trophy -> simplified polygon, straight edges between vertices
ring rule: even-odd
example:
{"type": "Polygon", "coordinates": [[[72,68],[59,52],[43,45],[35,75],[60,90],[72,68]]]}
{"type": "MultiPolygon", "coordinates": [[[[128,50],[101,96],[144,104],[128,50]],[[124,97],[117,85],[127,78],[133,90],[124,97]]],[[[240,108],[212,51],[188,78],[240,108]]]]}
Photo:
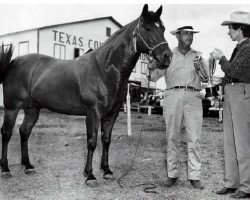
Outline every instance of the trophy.
{"type": "Polygon", "coordinates": [[[200,75],[201,79],[208,81],[208,84],[206,88],[205,87],[206,93],[205,97],[213,99],[218,96],[217,87],[212,84],[211,81],[211,77],[212,77],[214,73],[216,68],[216,64],[215,60],[210,53],[208,56],[205,56],[201,54],[197,54],[194,60],[194,65],[197,72],[200,75]]]}

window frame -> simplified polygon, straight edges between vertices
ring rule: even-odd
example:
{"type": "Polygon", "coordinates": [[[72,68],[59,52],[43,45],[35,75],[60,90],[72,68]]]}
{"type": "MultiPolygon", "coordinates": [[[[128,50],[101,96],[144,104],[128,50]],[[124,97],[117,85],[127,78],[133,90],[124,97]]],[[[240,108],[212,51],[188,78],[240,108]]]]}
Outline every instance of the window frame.
{"type": "Polygon", "coordinates": [[[29,52],[29,41],[21,41],[23,42],[19,42],[18,47],[18,56],[20,56],[25,55],[25,54],[20,55],[20,48],[21,44],[23,44],[27,43],[28,47],[27,52],[26,54],[28,54],[29,52]]]}
{"type": "Polygon", "coordinates": [[[54,48],[53,57],[56,58],[55,56],[56,46],[59,46],[60,48],[60,53],[59,56],[60,54],[59,58],[56,59],[65,60],[66,58],[66,45],[55,43],[54,44],[54,48]],[[61,50],[62,46],[64,49],[64,58],[62,58],[62,53],[61,55],[62,49],[61,50]]]}

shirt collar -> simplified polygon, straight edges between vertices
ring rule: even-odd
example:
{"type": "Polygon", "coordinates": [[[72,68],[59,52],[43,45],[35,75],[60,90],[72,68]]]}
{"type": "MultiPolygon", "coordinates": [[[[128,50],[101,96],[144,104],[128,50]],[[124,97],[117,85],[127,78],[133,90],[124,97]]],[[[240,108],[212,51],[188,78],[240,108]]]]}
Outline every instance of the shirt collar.
{"type": "MultiPolygon", "coordinates": [[[[178,47],[176,47],[171,51],[174,53],[181,53],[178,51],[178,47]]],[[[191,47],[188,53],[191,52],[198,52],[192,48],[191,47]]]]}
{"type": "Polygon", "coordinates": [[[236,47],[239,48],[245,44],[249,42],[249,38],[246,39],[237,44],[236,47]]]}

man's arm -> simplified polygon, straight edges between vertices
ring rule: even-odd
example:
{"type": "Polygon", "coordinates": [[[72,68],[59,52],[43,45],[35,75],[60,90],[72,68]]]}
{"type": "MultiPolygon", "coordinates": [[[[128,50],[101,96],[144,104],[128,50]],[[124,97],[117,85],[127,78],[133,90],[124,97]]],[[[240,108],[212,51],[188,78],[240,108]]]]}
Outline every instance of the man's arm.
{"type": "Polygon", "coordinates": [[[246,46],[239,50],[239,51],[231,62],[227,60],[225,56],[222,56],[219,62],[219,63],[221,66],[222,71],[229,77],[232,77],[233,79],[237,79],[242,82],[249,83],[250,83],[250,46],[246,46]]]}
{"type": "Polygon", "coordinates": [[[156,69],[158,68],[154,69],[149,69],[148,67],[148,74],[150,81],[154,81],[154,82],[158,80],[162,77],[163,77],[166,71],[165,69],[156,69]]]}
{"type": "Polygon", "coordinates": [[[148,65],[148,68],[146,70],[146,74],[150,81],[155,81],[159,80],[163,75],[164,77],[164,75],[166,71],[166,69],[161,69],[157,68],[158,63],[155,60],[151,60],[148,65]]]}

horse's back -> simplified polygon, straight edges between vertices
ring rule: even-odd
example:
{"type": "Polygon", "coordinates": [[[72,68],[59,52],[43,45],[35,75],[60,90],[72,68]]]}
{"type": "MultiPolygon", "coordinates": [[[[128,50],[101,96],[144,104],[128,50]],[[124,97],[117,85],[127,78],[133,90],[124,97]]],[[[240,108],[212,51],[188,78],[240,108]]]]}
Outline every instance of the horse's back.
{"type": "Polygon", "coordinates": [[[49,56],[38,54],[27,54],[27,55],[19,57],[13,60],[11,64],[11,68],[6,79],[3,84],[4,88],[5,106],[14,107],[21,107],[26,100],[30,98],[34,99],[40,106],[56,111],[61,112],[65,112],[65,106],[72,104],[74,100],[77,102],[75,106],[78,110],[81,107],[78,88],[77,81],[74,74],[74,66],[76,66],[77,61],[71,60],[59,60],[49,56]]]}
{"type": "Polygon", "coordinates": [[[56,60],[56,59],[45,55],[35,54],[26,54],[28,55],[21,56],[14,59],[10,64],[10,70],[7,77],[6,76],[5,84],[9,84],[11,80],[17,80],[15,79],[19,80],[14,82],[20,82],[21,80],[25,81],[26,80],[30,77],[33,72],[33,70],[37,67],[36,63],[40,62],[42,60],[47,60],[47,62],[52,62],[56,60]]]}

